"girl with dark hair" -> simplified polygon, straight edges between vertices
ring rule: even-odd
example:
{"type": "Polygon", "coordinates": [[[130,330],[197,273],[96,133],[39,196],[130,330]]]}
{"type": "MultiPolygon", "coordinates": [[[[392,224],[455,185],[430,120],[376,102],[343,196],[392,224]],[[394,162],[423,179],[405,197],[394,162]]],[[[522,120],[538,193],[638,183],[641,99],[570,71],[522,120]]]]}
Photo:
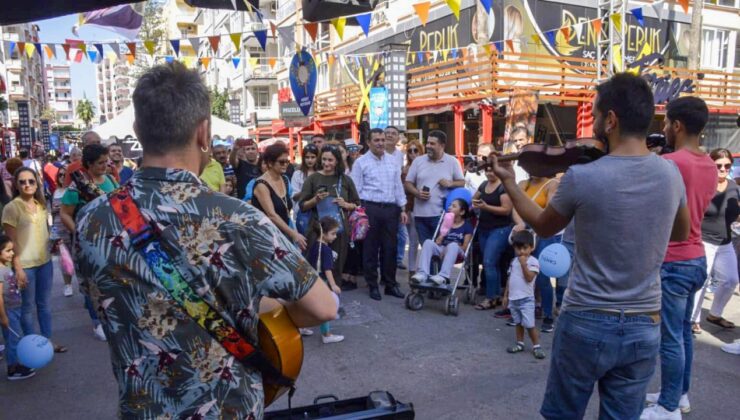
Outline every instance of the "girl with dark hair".
{"type": "Polygon", "coordinates": [[[293,199],[296,200],[300,193],[303,187],[303,185],[306,179],[317,170],[318,155],[319,151],[317,147],[311,144],[308,144],[303,148],[299,170],[295,171],[291,180],[291,186],[294,193],[293,199]]]}
{"type": "MultiPolygon", "coordinates": [[[[66,246],[69,251],[72,252],[72,235],[62,220],[61,214],[62,200],[67,190],[63,183],[66,176],[66,166],[59,168],[57,173],[56,180],[58,186],[54,192],[51,205],[52,221],[51,238],[52,244],[52,252],[58,253],[61,245],[66,246]]],[[[63,293],[65,297],[69,297],[73,295],[72,280],[72,276],[63,272],[64,289],[63,293]]]]}
{"type": "MultiPolygon", "coordinates": [[[[51,340],[52,324],[50,301],[53,279],[53,268],[48,248],[49,235],[48,226],[48,214],[39,176],[35,171],[27,167],[22,167],[15,170],[14,181],[16,191],[15,198],[3,209],[2,222],[5,232],[15,244],[15,256],[13,266],[19,286],[22,290],[21,324],[25,335],[35,332],[33,310],[35,305],[41,334],[51,340]]],[[[55,346],[55,352],[62,353],[68,350],[62,346],[55,346]]]]}
{"type": "MultiPolygon", "coordinates": [[[[346,258],[349,241],[350,226],[347,219],[348,215],[359,206],[360,199],[352,179],[346,175],[341,153],[338,147],[330,144],[322,147],[320,157],[321,169],[307,178],[299,198],[301,211],[312,211],[310,226],[326,215],[330,215],[338,221],[339,227],[337,239],[331,244],[331,248],[337,253],[336,263],[333,268],[334,277],[339,279],[342,274],[346,258]]],[[[319,239],[315,233],[310,233],[308,240],[310,244],[319,239]]]]}
{"type": "Polygon", "coordinates": [[[252,203],[256,208],[264,212],[271,221],[291,240],[302,250],[306,249],[306,238],[293,228],[289,215],[292,208],[292,203],[290,187],[290,183],[285,173],[290,162],[286,146],[282,143],[275,143],[265,149],[262,159],[267,169],[265,173],[255,181],[252,203]]]}
{"type": "MultiPolygon", "coordinates": [[[[324,217],[312,226],[313,234],[318,238],[312,245],[308,253],[307,258],[312,267],[316,270],[332,291],[337,295],[341,294],[341,290],[336,283],[333,272],[334,258],[334,251],[329,247],[336,239],[338,234],[339,224],[337,220],[331,217],[324,217]]],[[[335,334],[331,334],[330,323],[326,322],[320,325],[320,329],[322,336],[322,342],[325,344],[340,342],[344,340],[344,336],[335,334]]],[[[301,333],[305,335],[312,335],[313,332],[309,333],[306,329],[302,329],[301,333]]]]}
{"type": "Polygon", "coordinates": [[[695,294],[692,321],[692,331],[697,335],[702,331],[699,325],[704,297],[707,288],[712,279],[717,283],[711,308],[707,316],[706,321],[726,329],[734,328],[735,324],[722,317],[722,313],[738,284],[739,278],[737,257],[731,241],[731,224],[737,221],[740,214],[740,187],[729,178],[732,165],[734,160],[730,151],[726,149],[716,149],[710,152],[710,156],[717,166],[718,174],[718,181],[716,193],[705,213],[702,223],[702,235],[707,263],[707,281],[700,291],[695,294]]]}

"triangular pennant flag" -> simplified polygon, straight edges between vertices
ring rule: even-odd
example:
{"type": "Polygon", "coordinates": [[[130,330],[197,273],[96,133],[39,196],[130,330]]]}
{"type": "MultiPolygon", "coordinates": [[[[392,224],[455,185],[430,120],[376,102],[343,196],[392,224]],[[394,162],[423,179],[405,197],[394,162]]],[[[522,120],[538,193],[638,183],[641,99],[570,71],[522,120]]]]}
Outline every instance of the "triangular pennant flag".
{"type": "Polygon", "coordinates": [[[176,57],[179,56],[180,46],[180,40],[176,39],[172,39],[174,40],[170,40],[170,43],[173,51],[176,57]]]}
{"type": "Polygon", "coordinates": [[[210,62],[211,58],[209,57],[201,57],[200,60],[201,64],[206,68],[204,69],[208,69],[210,62]]]}
{"type": "Polygon", "coordinates": [[[484,50],[488,56],[490,56],[492,52],[492,48],[491,44],[486,44],[483,46],[484,50]]]}
{"type": "MultiPolygon", "coordinates": [[[[214,36],[209,36],[208,39],[213,52],[215,53],[218,49],[221,37],[218,35],[214,36]]],[[[206,65],[207,69],[208,65],[206,65]]]]}
{"type": "Polygon", "coordinates": [[[43,57],[43,49],[41,45],[41,43],[34,43],[35,50],[39,55],[42,59],[43,57]]]}
{"type": "Polygon", "coordinates": [[[168,55],[164,57],[166,63],[173,63],[174,61],[174,56],[168,55]]]}
{"type": "Polygon", "coordinates": [[[442,55],[443,61],[447,61],[449,52],[449,50],[445,50],[447,49],[443,50],[442,51],[442,55]]]}
{"type": "Polygon", "coordinates": [[[645,42],[641,51],[637,58],[639,59],[640,58],[648,56],[652,54],[653,52],[652,48],[649,42],[645,42]]]}
{"type": "Polygon", "coordinates": [[[232,59],[232,63],[235,69],[237,69],[241,60],[241,58],[239,57],[233,57],[232,59]]]}
{"type": "Polygon", "coordinates": [[[135,60],[135,56],[132,54],[126,54],[126,59],[129,65],[131,65],[133,64],[135,60]]]}
{"type": "Polygon", "coordinates": [[[486,26],[487,32],[487,36],[486,40],[490,41],[490,40],[493,36],[495,29],[495,24],[496,20],[492,9],[488,14],[487,19],[487,28],[486,26]]]}
{"type": "Polygon", "coordinates": [[[437,62],[438,58],[439,51],[435,50],[434,52],[433,50],[433,58],[434,62],[437,62]]]}
{"type": "Polygon", "coordinates": [[[494,43],[494,46],[497,52],[497,54],[501,54],[504,53],[503,46],[503,41],[498,41],[494,43]]]}
{"type": "Polygon", "coordinates": [[[126,45],[131,55],[135,56],[136,52],[136,43],[134,42],[129,42],[131,43],[126,43],[126,45]]]}
{"type": "Polygon", "coordinates": [[[242,34],[240,33],[233,33],[229,35],[232,42],[233,43],[237,53],[241,50],[241,42],[242,34]]]}
{"type": "Polygon", "coordinates": [[[277,60],[276,59],[275,57],[269,57],[268,59],[268,63],[271,68],[274,68],[275,65],[277,60]]]}
{"type": "Polygon", "coordinates": [[[423,52],[419,51],[417,53],[417,58],[419,63],[422,63],[423,61],[424,56],[423,52]]]}
{"type": "Polygon", "coordinates": [[[429,63],[431,63],[432,53],[429,51],[428,50],[425,54],[426,61],[429,63]]]}
{"type": "Polygon", "coordinates": [[[622,23],[621,15],[619,13],[615,13],[610,16],[610,18],[615,28],[618,33],[621,33],[622,23]]]}
{"type": "Polygon", "coordinates": [[[652,7],[656,15],[659,20],[659,22],[662,22],[662,13],[663,7],[665,3],[664,1],[658,1],[660,2],[655,2],[651,3],[651,7],[652,7]]]}
{"type": "Polygon", "coordinates": [[[480,0],[482,5],[483,6],[486,13],[487,14],[489,14],[491,10],[492,4],[492,0],[480,0]]]}
{"type": "Polygon", "coordinates": [[[283,27],[278,27],[277,30],[279,35],[283,40],[287,48],[291,48],[295,42],[295,32],[293,26],[285,26],[283,27]]]}
{"type": "Polygon", "coordinates": [[[231,0],[232,6],[234,10],[237,10],[237,7],[236,0],[231,0]]]}
{"type": "Polygon", "coordinates": [[[15,49],[16,45],[16,43],[12,41],[10,41],[9,44],[9,54],[11,57],[15,49]]]}
{"type": "Polygon", "coordinates": [[[81,42],[78,46],[79,50],[81,50],[85,55],[87,52],[87,48],[86,44],[82,43],[81,42]]]}
{"type": "Polygon", "coordinates": [[[333,54],[329,54],[327,58],[327,61],[330,67],[331,66],[334,64],[335,60],[335,56],[333,54]]]}
{"type": "Polygon", "coordinates": [[[266,51],[267,34],[267,30],[255,30],[253,32],[259,43],[263,51],[266,51]]]}
{"type": "Polygon", "coordinates": [[[556,37],[555,39],[556,34],[556,30],[553,30],[545,32],[546,37],[547,37],[550,44],[550,45],[555,46],[556,44],[556,37]]]}
{"type": "Polygon", "coordinates": [[[69,44],[65,43],[63,44],[62,45],[64,52],[65,50],[65,55],[67,61],[68,59],[68,62],[70,58],[69,57],[70,48],[71,48],[69,44]]]}
{"type": "Polygon", "coordinates": [[[97,50],[98,54],[101,59],[102,60],[104,56],[104,52],[103,45],[99,43],[94,44],[94,45],[97,50]]]}
{"type": "Polygon", "coordinates": [[[82,61],[84,55],[82,51],[78,49],[75,55],[74,62],[79,63],[82,61]]]}
{"type": "Polygon", "coordinates": [[[430,7],[432,2],[426,1],[425,2],[417,3],[413,5],[414,8],[418,17],[421,22],[422,26],[425,26],[428,20],[430,7]]]}
{"type": "Polygon", "coordinates": [[[277,26],[274,21],[269,21],[270,25],[271,32],[273,37],[277,36],[276,35],[277,30],[277,26]]]}
{"type": "Polygon", "coordinates": [[[600,38],[600,37],[602,26],[602,21],[599,19],[595,19],[593,21],[592,19],[592,24],[594,31],[597,42],[600,38]]]}
{"type": "Polygon", "coordinates": [[[456,59],[458,55],[458,50],[456,49],[452,49],[451,48],[450,53],[451,58],[456,59]]]}
{"type": "Polygon", "coordinates": [[[359,56],[354,56],[354,60],[357,67],[360,67],[361,65],[361,61],[359,56]]]}
{"type": "Polygon", "coordinates": [[[108,43],[109,47],[113,52],[118,60],[120,60],[121,56],[119,55],[121,54],[119,44],[117,43],[108,43]]]}
{"type": "Polygon", "coordinates": [[[151,57],[152,55],[153,57],[155,50],[156,42],[152,40],[145,40],[144,43],[145,48],[151,57]]]}
{"type": "Polygon", "coordinates": [[[19,55],[22,55],[24,52],[25,54],[25,47],[26,43],[24,42],[17,42],[18,52],[19,50],[19,55]]]}
{"type": "Polygon", "coordinates": [[[182,60],[187,68],[192,68],[194,63],[195,57],[189,56],[184,56],[183,55],[182,60]]]}
{"type": "MultiPolygon", "coordinates": [[[[193,38],[189,38],[189,42],[191,45],[194,51],[196,57],[198,56],[199,52],[200,42],[200,38],[195,37],[193,38]]],[[[195,64],[194,61],[193,64],[195,64]]]]}
{"type": "Polygon", "coordinates": [[[340,18],[333,19],[332,18],[331,23],[335,29],[340,40],[344,39],[343,38],[345,25],[346,25],[346,20],[345,16],[340,18]]]}
{"type": "Polygon", "coordinates": [[[308,33],[313,41],[314,41],[315,43],[318,29],[318,23],[314,22],[310,23],[306,23],[304,24],[304,28],[308,33]]]}
{"type": "Polygon", "coordinates": [[[622,72],[623,70],[623,64],[621,50],[621,45],[614,45],[612,51],[612,57],[614,65],[614,69],[618,72],[622,72]]]}
{"type": "Polygon", "coordinates": [[[118,59],[117,55],[113,52],[111,50],[106,56],[106,58],[113,64],[115,64],[118,60],[118,59]]]}
{"type": "Polygon", "coordinates": [[[446,0],[447,6],[451,9],[457,20],[459,20],[460,11],[461,5],[461,0],[446,0]]]}
{"type": "Polygon", "coordinates": [[[564,38],[567,41],[569,39],[570,35],[570,28],[567,26],[561,28],[561,33],[563,34],[564,38]]]}
{"type": "Polygon", "coordinates": [[[36,47],[31,43],[25,43],[25,51],[29,59],[32,58],[34,51],[35,53],[36,47]]]}
{"type": "Polygon", "coordinates": [[[541,40],[538,34],[533,34],[531,37],[536,46],[540,46],[542,45],[541,40]]]}
{"type": "Polygon", "coordinates": [[[511,52],[514,52],[514,47],[513,40],[509,39],[508,39],[505,41],[507,46],[511,52]]]}
{"type": "Polygon", "coordinates": [[[577,41],[578,40],[580,40],[582,35],[583,27],[584,22],[580,22],[580,23],[573,25],[573,27],[576,32],[577,41]]]}
{"type": "Polygon", "coordinates": [[[459,48],[460,54],[462,59],[466,59],[468,52],[466,48],[461,48],[460,50],[459,48]]]}
{"type": "Polygon", "coordinates": [[[87,53],[91,62],[95,63],[97,60],[98,54],[96,51],[92,51],[92,50],[87,53]]]}
{"type": "Polygon", "coordinates": [[[250,57],[249,60],[250,67],[253,69],[257,67],[258,66],[259,58],[257,57],[250,57]]]}
{"type": "Polygon", "coordinates": [[[368,14],[359,15],[355,16],[355,18],[359,24],[367,38],[368,34],[369,35],[371,19],[372,19],[372,13],[366,13],[368,14]]]}
{"type": "Polygon", "coordinates": [[[44,46],[44,49],[47,55],[47,57],[50,61],[53,58],[55,58],[56,54],[54,46],[54,44],[49,44],[44,46]]]}
{"type": "Polygon", "coordinates": [[[684,11],[684,12],[688,14],[689,8],[689,0],[678,0],[679,3],[682,7],[684,11]]]}
{"type": "Polygon", "coordinates": [[[641,7],[637,7],[630,10],[630,13],[634,16],[637,21],[639,25],[644,27],[644,21],[643,12],[641,7]]]}

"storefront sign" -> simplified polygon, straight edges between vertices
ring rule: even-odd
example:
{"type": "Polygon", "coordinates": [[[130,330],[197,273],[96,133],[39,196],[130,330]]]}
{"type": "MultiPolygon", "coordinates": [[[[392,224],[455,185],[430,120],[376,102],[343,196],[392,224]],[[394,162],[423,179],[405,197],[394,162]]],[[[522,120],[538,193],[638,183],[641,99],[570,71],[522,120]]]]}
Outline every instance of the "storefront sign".
{"type": "Polygon", "coordinates": [[[301,109],[295,101],[291,101],[284,103],[280,103],[279,106],[280,117],[283,121],[285,127],[303,127],[310,125],[313,114],[313,107],[310,111],[308,116],[305,117],[301,109]]]}
{"type": "Polygon", "coordinates": [[[32,142],[30,121],[29,108],[29,101],[16,101],[19,119],[18,134],[18,138],[19,148],[29,150],[31,149],[32,142]]]}
{"type": "Polygon", "coordinates": [[[370,102],[369,115],[369,123],[371,129],[378,128],[385,129],[389,124],[389,111],[388,90],[384,87],[375,87],[370,90],[369,98],[370,102]]]}

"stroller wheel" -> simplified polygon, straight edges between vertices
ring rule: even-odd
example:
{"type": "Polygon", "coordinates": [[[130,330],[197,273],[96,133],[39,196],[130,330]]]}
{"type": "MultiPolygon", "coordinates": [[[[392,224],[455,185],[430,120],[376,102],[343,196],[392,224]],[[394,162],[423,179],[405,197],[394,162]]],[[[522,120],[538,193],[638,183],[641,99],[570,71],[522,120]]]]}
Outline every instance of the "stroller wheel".
{"type": "Polygon", "coordinates": [[[444,302],[445,304],[445,315],[452,315],[457,316],[459,307],[459,301],[457,297],[453,295],[446,297],[444,302]]]}
{"type": "Polygon", "coordinates": [[[405,301],[405,305],[409,310],[416,311],[421,310],[424,304],[424,299],[422,295],[418,293],[414,292],[409,292],[406,296],[404,300],[405,301]]]}
{"type": "Polygon", "coordinates": [[[464,303],[469,304],[475,304],[477,296],[477,292],[476,287],[471,284],[468,287],[464,294],[463,301],[464,303]]]}

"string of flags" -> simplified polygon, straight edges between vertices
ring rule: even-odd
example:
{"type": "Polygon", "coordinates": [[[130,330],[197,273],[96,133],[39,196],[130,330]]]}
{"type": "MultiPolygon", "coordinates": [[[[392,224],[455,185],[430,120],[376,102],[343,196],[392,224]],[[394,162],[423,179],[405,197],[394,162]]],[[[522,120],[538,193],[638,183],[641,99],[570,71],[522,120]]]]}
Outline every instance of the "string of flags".
{"type": "MultiPolygon", "coordinates": [[[[262,50],[266,51],[268,31],[275,37],[279,36],[287,47],[299,51],[305,47],[296,44],[294,25],[278,26],[272,21],[263,22],[261,13],[257,13],[261,21],[252,31],[167,40],[173,54],[165,55],[161,54],[168,45],[161,46],[152,40],[121,42],[93,42],[78,40],[67,40],[63,43],[25,42],[4,41],[11,56],[16,49],[21,54],[25,53],[29,58],[35,53],[53,59],[57,58],[58,47],[62,47],[66,60],[78,63],[85,59],[97,64],[107,57],[110,61],[125,60],[131,65],[142,47],[152,59],[162,58],[168,61],[179,60],[191,68],[197,63],[207,68],[213,60],[230,61],[236,69],[243,61],[253,68],[266,63],[272,69],[282,61],[287,68],[290,57],[272,57],[243,55],[242,44],[246,37],[255,36],[262,50]],[[227,37],[233,45],[230,58],[215,57],[220,48],[228,48],[228,43],[222,43],[222,37],[227,37]],[[189,45],[196,55],[181,54],[182,45],[189,45]],[[207,55],[209,49],[213,55],[198,57],[202,47],[207,55]],[[74,57],[69,55],[75,49],[74,57]]],[[[598,41],[606,23],[597,18],[548,30],[531,36],[532,43],[542,48],[545,40],[554,48],[574,33],[580,39],[584,29],[590,26],[598,41]]],[[[471,54],[477,55],[479,46],[419,51],[408,51],[408,60],[413,63],[437,62],[440,56],[445,61],[451,58],[464,58],[471,54]]],[[[363,59],[368,61],[387,52],[376,52],[357,54],[340,54],[329,52],[313,52],[317,65],[326,62],[331,66],[338,61],[345,65],[348,60],[354,60],[359,67],[363,59]]],[[[348,17],[356,19],[366,37],[369,35],[373,12],[333,19],[330,23],[341,40],[343,36],[348,17]]],[[[525,41],[520,39],[505,39],[481,45],[488,55],[506,53],[506,49],[514,51],[514,43],[525,41]]],[[[658,19],[662,20],[662,6],[668,0],[661,0],[647,5],[628,10],[640,27],[645,25],[643,7],[653,7],[658,19]]],[[[431,1],[421,1],[410,5],[423,27],[428,23],[431,1]]],[[[318,33],[319,22],[306,22],[297,24],[303,27],[315,43],[318,33]]],[[[388,11],[403,8],[395,6],[383,11],[392,27],[399,22],[398,10],[388,11]]],[[[447,5],[459,21],[461,0],[446,0],[447,5]]],[[[622,14],[614,13],[608,19],[617,31],[622,31],[622,14]]],[[[492,0],[479,0],[486,12],[491,14],[492,0]]],[[[689,0],[677,0],[687,13],[689,0]]]]}

